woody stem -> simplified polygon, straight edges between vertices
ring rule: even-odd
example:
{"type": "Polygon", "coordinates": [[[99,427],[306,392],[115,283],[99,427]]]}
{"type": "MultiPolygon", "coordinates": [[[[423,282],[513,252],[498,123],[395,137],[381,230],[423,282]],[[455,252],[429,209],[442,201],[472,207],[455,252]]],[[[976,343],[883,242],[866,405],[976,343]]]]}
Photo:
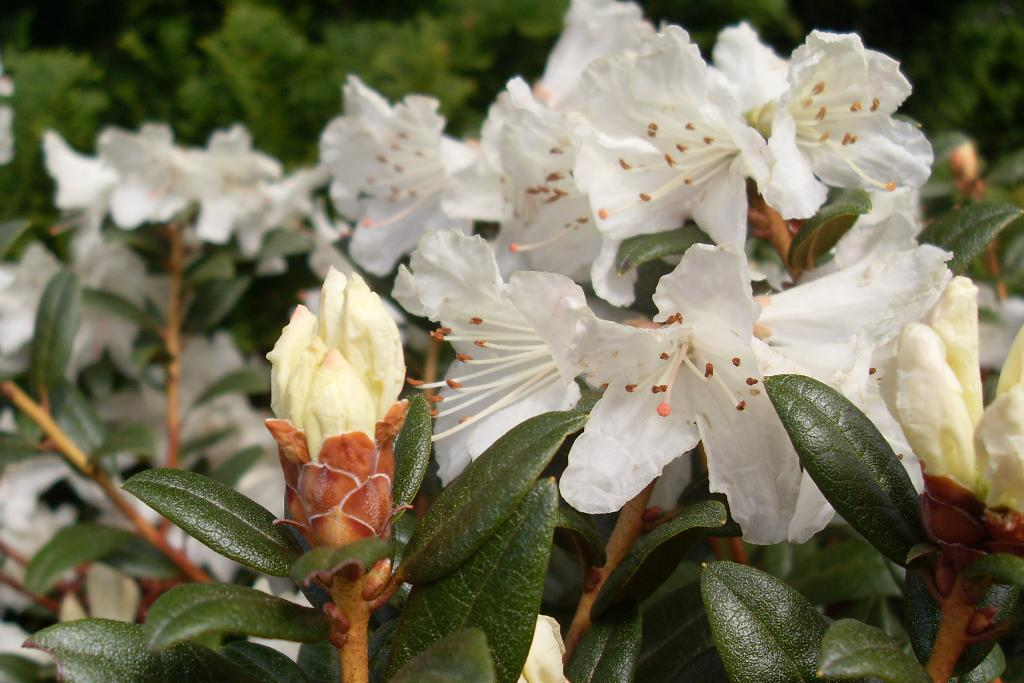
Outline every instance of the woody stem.
{"type": "Polygon", "coordinates": [[[768,205],[760,194],[754,194],[750,204],[749,219],[760,231],[766,234],[770,242],[779,255],[783,263],[795,281],[800,273],[800,268],[789,262],[789,252],[793,239],[793,235],[787,222],[778,211],[768,205]]]}
{"type": "Polygon", "coordinates": [[[587,582],[565,640],[566,650],[564,658],[567,662],[582,637],[591,626],[590,612],[593,604],[607,578],[617,568],[642,532],[644,525],[643,517],[654,486],[653,482],[642,491],[622,508],[606,545],[606,563],[602,567],[595,569],[591,580],[587,582]]]}
{"type": "Polygon", "coordinates": [[[941,619],[938,633],[932,647],[932,652],[926,667],[927,672],[935,683],[946,683],[952,676],[956,665],[963,651],[968,645],[968,630],[976,605],[969,595],[962,578],[958,576],[950,593],[941,602],[941,619]]]}
{"type": "Polygon", "coordinates": [[[336,576],[332,584],[331,593],[335,606],[344,619],[335,621],[334,627],[336,631],[332,639],[338,651],[343,683],[369,683],[368,634],[368,626],[371,613],[370,605],[363,597],[363,577],[353,581],[346,580],[336,576]]]}
{"type": "Polygon", "coordinates": [[[35,422],[43,431],[53,445],[73,467],[100,486],[114,505],[131,521],[137,532],[173,562],[186,577],[193,581],[209,583],[212,579],[183,553],[170,545],[159,531],[141,515],[102,469],[84,453],[56,423],[50,414],[12,382],[6,381],[0,384],[0,391],[20,410],[35,422]]]}

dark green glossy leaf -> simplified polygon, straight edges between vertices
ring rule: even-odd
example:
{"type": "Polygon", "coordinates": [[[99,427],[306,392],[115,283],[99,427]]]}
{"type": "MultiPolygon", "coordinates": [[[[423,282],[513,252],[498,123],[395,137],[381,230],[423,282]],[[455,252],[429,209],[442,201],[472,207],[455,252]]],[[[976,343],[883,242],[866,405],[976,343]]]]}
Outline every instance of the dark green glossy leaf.
{"type": "Polygon", "coordinates": [[[326,641],[318,643],[305,643],[300,647],[297,662],[311,683],[341,683],[340,663],[337,650],[331,643],[326,641]]]}
{"type": "Polygon", "coordinates": [[[821,208],[816,215],[806,221],[800,231],[792,241],[788,254],[788,261],[794,267],[804,270],[814,267],[816,261],[821,255],[826,254],[853,225],[860,216],[870,211],[872,205],[870,196],[864,189],[846,189],[834,201],[821,208]]]}
{"type": "Polygon", "coordinates": [[[605,544],[590,519],[569,506],[560,503],[556,517],[555,541],[561,546],[575,552],[593,567],[602,567],[606,561],[606,555],[605,544]]]}
{"type": "Polygon", "coordinates": [[[315,642],[328,638],[330,627],[329,619],[321,610],[305,607],[254,589],[235,585],[194,583],[176,587],[161,595],[148,611],[145,626],[146,646],[153,650],[161,650],[180,642],[212,634],[245,635],[304,642],[315,642]]]}
{"type": "Polygon", "coordinates": [[[1005,656],[1002,649],[997,642],[982,662],[969,672],[964,674],[958,679],[958,683],[991,683],[1000,676],[1007,670],[1007,664],[1005,656]]]}
{"type": "Polygon", "coordinates": [[[5,259],[11,249],[18,241],[30,226],[29,221],[21,219],[16,219],[0,223],[0,260],[5,259]]]}
{"type": "Polygon", "coordinates": [[[726,675],[717,652],[702,600],[699,584],[694,582],[653,601],[644,611],[642,644],[635,681],[646,683],[726,683],[726,675]]]}
{"type": "Polygon", "coordinates": [[[264,238],[260,253],[260,258],[267,258],[279,256],[285,257],[307,253],[314,248],[314,241],[294,231],[283,228],[277,228],[268,232],[264,238]]]}
{"type": "Polygon", "coordinates": [[[484,632],[475,628],[467,628],[440,639],[409,661],[390,679],[390,683],[494,683],[497,679],[484,632]]]}
{"type": "Polygon", "coordinates": [[[591,618],[598,619],[605,609],[626,600],[641,600],[654,592],[671,574],[684,556],[705,530],[723,527],[729,518],[726,509],[721,502],[714,500],[704,500],[689,505],[681,510],[679,514],[640,537],[619,565],[606,581],[591,610],[591,618]]]}
{"type": "Polygon", "coordinates": [[[425,476],[430,461],[432,428],[429,404],[422,395],[417,395],[409,400],[409,406],[404,426],[395,441],[394,449],[395,461],[395,474],[392,490],[393,503],[396,508],[412,504],[425,476]]]}
{"type": "Polygon", "coordinates": [[[156,438],[152,430],[146,425],[139,423],[126,423],[109,428],[101,445],[90,454],[91,458],[98,459],[123,453],[127,453],[144,458],[150,457],[155,453],[156,445],[156,438]]]}
{"type": "Polygon", "coordinates": [[[235,393],[252,394],[266,393],[269,389],[269,378],[266,372],[248,368],[243,368],[223,375],[208,386],[195,401],[192,408],[197,408],[210,401],[222,395],[235,393]]]}
{"type": "Polygon", "coordinates": [[[197,288],[192,305],[189,309],[187,319],[187,327],[194,331],[205,331],[214,327],[224,319],[234,308],[251,285],[252,279],[248,277],[242,277],[225,281],[214,281],[203,284],[197,288]]]}
{"type": "Polygon", "coordinates": [[[82,292],[82,305],[97,308],[113,314],[152,332],[159,333],[160,323],[155,320],[144,309],[122,296],[108,291],[91,288],[85,288],[82,292]]]}
{"type": "Polygon", "coordinates": [[[477,627],[484,631],[491,646],[499,683],[516,683],[533,638],[551,546],[558,499],[557,487],[552,480],[543,480],[535,485],[524,500],[482,546],[455,571],[437,582],[415,586],[407,601],[401,623],[393,641],[389,670],[395,671],[438,639],[468,627],[477,627]]]}
{"type": "Polygon", "coordinates": [[[651,261],[669,256],[682,254],[695,243],[709,243],[713,241],[702,231],[693,224],[665,232],[639,235],[625,239],[620,245],[616,257],[617,274],[622,275],[632,269],[651,261]]]}
{"type": "Polygon", "coordinates": [[[990,241],[996,237],[1003,229],[1021,217],[1022,209],[1010,203],[975,203],[952,211],[925,228],[918,237],[922,243],[933,244],[952,252],[954,256],[947,264],[954,273],[960,274],[965,272],[977,256],[981,254],[990,241]]]}
{"type": "Polygon", "coordinates": [[[388,663],[390,656],[392,639],[401,619],[397,617],[384,623],[372,633],[368,646],[370,677],[371,683],[383,682],[387,680],[386,676],[388,663]]]}
{"type": "Polygon", "coordinates": [[[5,653],[0,653],[0,681],[7,683],[40,683],[54,679],[52,666],[42,664],[21,655],[5,653]]]}
{"type": "Polygon", "coordinates": [[[857,540],[847,540],[826,547],[813,554],[797,567],[787,578],[787,583],[813,603],[823,605],[882,596],[899,597],[900,591],[884,558],[872,546],[857,540]]]}
{"type": "Polygon", "coordinates": [[[982,557],[972,563],[965,572],[967,576],[988,576],[997,582],[1024,588],[1024,559],[1013,555],[1005,554],[991,554],[982,557]]]}
{"type": "Polygon", "coordinates": [[[576,411],[546,413],[529,419],[510,430],[467,467],[436,499],[420,522],[406,550],[402,572],[405,579],[413,584],[434,581],[448,574],[469,557],[520,503],[568,435],[582,428],[586,420],[586,414],[576,411]]]}
{"type": "Polygon", "coordinates": [[[107,428],[97,414],[91,402],[86,399],[76,386],[68,382],[62,382],[50,395],[52,411],[58,424],[71,440],[87,452],[91,452],[100,447],[107,438],[107,428]]]}
{"type": "Polygon", "coordinates": [[[78,321],[81,292],[77,276],[68,270],[60,270],[48,283],[42,295],[36,314],[34,334],[32,339],[29,375],[33,388],[40,387],[50,390],[61,384],[69,360],[78,321]]]}
{"type": "Polygon", "coordinates": [[[185,273],[185,279],[188,284],[193,287],[216,280],[229,280],[237,275],[235,265],[231,255],[227,250],[214,252],[200,257],[190,264],[185,273]]]}
{"type": "Polygon", "coordinates": [[[632,683],[639,653],[642,633],[640,612],[636,603],[623,605],[606,613],[590,627],[578,644],[565,670],[565,676],[574,683],[632,683]]]}
{"type": "Polygon", "coordinates": [[[778,375],[765,378],[764,384],[803,465],[825,497],[843,518],[881,552],[898,565],[904,563],[911,548],[926,540],[920,525],[920,509],[917,495],[909,476],[885,439],[869,419],[846,398],[828,386],[812,378],[799,375],[778,375]]]}
{"type": "Polygon", "coordinates": [[[272,648],[252,642],[239,641],[225,645],[220,651],[222,655],[235,664],[248,675],[262,683],[310,683],[304,672],[287,656],[272,648]]]}
{"type": "Polygon", "coordinates": [[[124,484],[123,488],[169,519],[195,538],[221,554],[255,570],[276,576],[287,576],[290,567],[298,555],[291,538],[283,528],[274,525],[275,516],[257,503],[220,483],[192,472],[170,469],[150,469],[133,476],[124,484]]]}
{"type": "Polygon", "coordinates": [[[704,566],[701,578],[701,590],[711,629],[724,667],[733,683],[784,683],[816,681],[816,664],[819,647],[827,627],[824,617],[798,593],[774,577],[750,567],[729,562],[715,562],[704,566]]]}
{"type": "Polygon", "coordinates": [[[45,594],[61,577],[67,571],[87,562],[98,560],[134,538],[133,534],[127,531],[92,523],[82,523],[59,530],[33,557],[26,569],[24,585],[31,592],[45,594]]]}
{"type": "Polygon", "coordinates": [[[225,683],[229,680],[233,683],[260,683],[259,679],[253,678],[231,661],[203,645],[193,642],[184,642],[160,653],[158,659],[162,680],[168,683],[180,683],[184,681],[191,683],[225,683]]]}
{"type": "Polygon", "coordinates": [[[852,680],[875,676],[886,683],[931,683],[931,679],[915,658],[903,652],[889,636],[874,627],[852,619],[842,619],[831,625],[822,642],[817,665],[821,675],[840,680],[852,680]]]}
{"type": "Polygon", "coordinates": [[[264,458],[266,452],[262,446],[254,445],[240,450],[236,452],[210,472],[211,477],[227,486],[235,487],[238,483],[250,469],[264,458]]]}
{"type": "Polygon", "coordinates": [[[378,560],[390,557],[392,548],[390,543],[376,537],[368,537],[340,547],[327,546],[319,547],[305,553],[295,561],[290,570],[290,576],[297,583],[306,587],[317,577],[327,583],[334,574],[348,570],[362,573],[373,566],[378,560]]]}

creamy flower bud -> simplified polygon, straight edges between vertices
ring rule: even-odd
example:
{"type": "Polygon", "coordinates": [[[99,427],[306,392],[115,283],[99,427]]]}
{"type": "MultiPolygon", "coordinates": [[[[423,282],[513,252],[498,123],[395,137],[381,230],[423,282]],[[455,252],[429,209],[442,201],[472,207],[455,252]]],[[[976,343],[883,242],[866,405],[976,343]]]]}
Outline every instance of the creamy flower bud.
{"type": "Polygon", "coordinates": [[[368,434],[372,442],[375,427],[397,400],[404,380],[405,370],[400,337],[396,325],[378,296],[357,276],[349,278],[332,268],[323,285],[318,318],[302,305],[298,307],[267,358],[271,363],[271,407],[276,416],[287,420],[304,433],[310,457],[317,460],[323,442],[330,436],[355,431],[368,434]]]}
{"type": "Polygon", "coordinates": [[[1010,391],[1014,386],[1024,383],[1024,327],[1022,327],[1015,338],[1006,358],[1000,374],[996,392],[998,397],[1010,391]]]}
{"type": "Polygon", "coordinates": [[[1017,384],[995,399],[987,408],[975,434],[975,443],[981,475],[989,483],[986,504],[988,508],[1008,508],[1019,511],[1024,510],[1024,384],[1017,384]]]}
{"type": "Polygon", "coordinates": [[[949,365],[945,347],[939,334],[928,326],[920,323],[910,323],[902,332],[896,359],[894,412],[907,438],[915,452],[926,465],[926,473],[933,476],[948,476],[967,488],[974,488],[977,480],[973,439],[974,425],[964,399],[965,392],[956,374],[949,365]]]}
{"type": "Polygon", "coordinates": [[[518,683],[564,683],[562,658],[565,652],[565,647],[562,639],[558,622],[551,617],[539,614],[533,639],[528,656],[518,683]]]}
{"type": "Polygon", "coordinates": [[[945,348],[946,362],[956,376],[963,390],[963,400],[973,425],[977,425],[983,413],[983,398],[979,367],[979,348],[977,288],[969,278],[958,276],[952,279],[926,320],[927,324],[939,335],[945,348]]]}

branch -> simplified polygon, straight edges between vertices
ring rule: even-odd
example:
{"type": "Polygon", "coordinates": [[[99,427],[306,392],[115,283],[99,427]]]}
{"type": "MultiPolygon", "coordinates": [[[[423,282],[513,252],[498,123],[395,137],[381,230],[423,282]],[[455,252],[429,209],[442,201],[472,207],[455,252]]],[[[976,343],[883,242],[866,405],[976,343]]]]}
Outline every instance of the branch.
{"type": "Polygon", "coordinates": [[[29,417],[42,429],[53,445],[73,467],[100,486],[114,505],[131,521],[137,532],[172,561],[187,578],[198,582],[211,582],[211,578],[182,552],[172,547],[158,530],[147,521],[109,478],[107,474],[78,447],[56,423],[50,414],[12,382],[6,381],[0,384],[0,390],[15,406],[29,417]]]}

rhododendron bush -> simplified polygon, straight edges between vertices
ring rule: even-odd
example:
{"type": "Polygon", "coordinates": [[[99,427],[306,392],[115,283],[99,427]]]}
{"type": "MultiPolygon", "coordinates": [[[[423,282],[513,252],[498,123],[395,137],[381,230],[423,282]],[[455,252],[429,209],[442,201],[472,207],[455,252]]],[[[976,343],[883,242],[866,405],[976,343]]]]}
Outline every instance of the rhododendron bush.
{"type": "MultiPolygon", "coordinates": [[[[894,683],[1024,681],[1024,643],[1016,620],[1024,570],[1024,254],[1020,154],[927,126],[904,114],[915,71],[853,32],[809,30],[784,54],[743,20],[702,37],[671,20],[655,22],[633,2],[572,0],[543,60],[526,61],[520,74],[483,45],[507,26],[544,43],[543,9],[448,25],[426,13],[407,23],[353,23],[360,31],[330,33],[323,51],[275,22],[274,10],[239,4],[201,48],[247,88],[244,30],[256,26],[297,65],[279,78],[342,93],[334,118],[309,121],[318,98],[239,97],[238,112],[214,118],[200,105],[225,95],[197,75],[173,95],[194,117],[97,126],[94,140],[33,107],[61,96],[41,96],[43,64],[15,51],[0,75],[0,163],[21,171],[0,178],[0,426],[0,679],[13,681],[426,682],[500,683],[878,680],[894,683]],[[449,62],[426,49],[402,68],[387,60],[390,41],[431,40],[431,30],[467,40],[449,62]],[[475,118],[463,69],[487,74],[475,118]],[[370,61],[326,59],[347,44],[370,61]],[[44,169],[48,182],[39,207],[31,178],[44,169]],[[412,89],[417,72],[435,79],[429,95],[412,89]]],[[[128,32],[118,48],[153,65],[176,39],[170,29],[153,45],[128,32]]],[[[115,97],[136,102],[132,84],[109,79],[115,97]]],[[[82,76],[53,55],[52,73],[82,76]]]]}

